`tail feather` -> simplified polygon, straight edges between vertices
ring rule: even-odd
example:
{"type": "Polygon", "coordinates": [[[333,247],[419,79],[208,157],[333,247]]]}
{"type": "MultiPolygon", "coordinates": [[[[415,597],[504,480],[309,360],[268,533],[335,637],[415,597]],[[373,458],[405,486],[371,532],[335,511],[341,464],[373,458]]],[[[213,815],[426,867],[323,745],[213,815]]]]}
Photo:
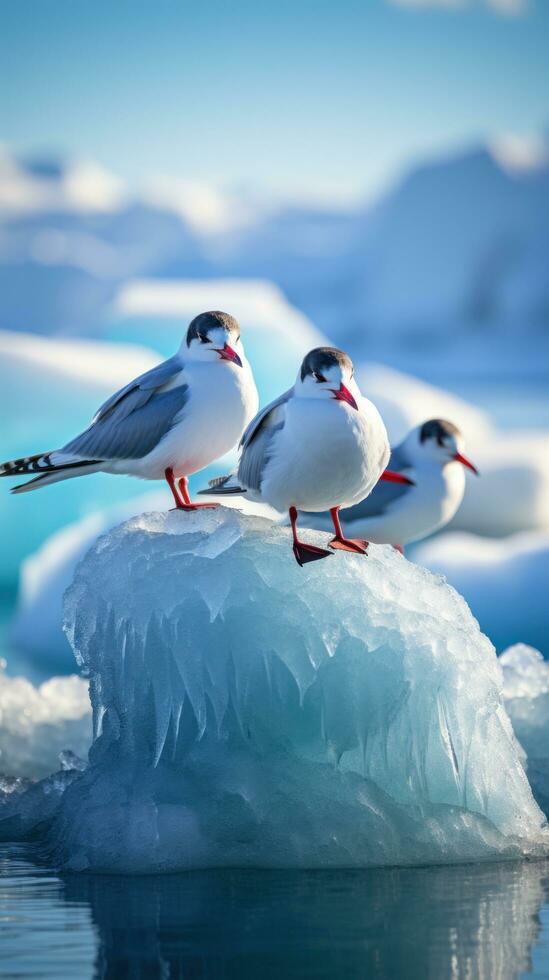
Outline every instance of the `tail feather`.
{"type": "Polygon", "coordinates": [[[60,467],[44,473],[22,484],[20,484],[10,489],[11,494],[19,494],[40,488],[40,487],[96,472],[101,469],[101,463],[96,461],[82,461],[76,469],[76,464],[72,464],[67,467],[60,467]]]}
{"type": "Polygon", "coordinates": [[[52,463],[51,457],[53,451],[7,461],[0,465],[0,477],[7,476],[14,476],[40,472],[48,472],[56,465],[52,463]]]}
{"type": "Polygon", "coordinates": [[[37,474],[34,479],[12,488],[11,492],[16,494],[39,488],[38,487],[94,471],[101,465],[101,461],[81,459],[55,463],[52,458],[56,451],[47,452],[8,461],[0,465],[0,477],[10,477],[37,474]]]}
{"type": "Polygon", "coordinates": [[[198,491],[198,495],[241,495],[247,493],[246,488],[239,486],[235,479],[234,473],[225,476],[217,477],[209,481],[208,488],[198,491]]]}

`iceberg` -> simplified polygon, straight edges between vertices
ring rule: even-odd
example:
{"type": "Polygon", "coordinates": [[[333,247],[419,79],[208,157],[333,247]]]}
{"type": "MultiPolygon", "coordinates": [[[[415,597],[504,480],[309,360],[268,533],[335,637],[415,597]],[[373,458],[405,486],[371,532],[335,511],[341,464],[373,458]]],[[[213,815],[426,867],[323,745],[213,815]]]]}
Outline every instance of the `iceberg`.
{"type": "Polygon", "coordinates": [[[483,331],[479,346],[484,363],[503,360],[516,366],[517,355],[536,373],[540,362],[537,346],[547,319],[547,284],[548,224],[544,207],[549,182],[546,155],[518,173],[501,150],[482,143],[437,159],[431,158],[411,168],[372,205],[319,207],[308,201],[285,201],[262,192],[220,190],[203,182],[154,178],[136,193],[94,163],[58,159],[22,161],[0,149],[0,217],[3,227],[0,274],[3,286],[0,323],[23,329],[92,329],[116,289],[131,277],[270,278],[297,305],[339,341],[353,336],[363,351],[383,346],[395,356],[409,356],[412,345],[424,356],[448,363],[450,344],[452,367],[472,364],[470,346],[483,331]],[[535,338],[535,343],[518,345],[519,327],[535,338]]]}
{"type": "Polygon", "coordinates": [[[512,644],[523,642],[539,649],[549,659],[548,632],[547,582],[549,569],[549,535],[545,532],[529,531],[499,540],[484,538],[462,532],[447,532],[410,549],[413,560],[434,572],[445,576],[449,582],[468,602],[482,629],[490,638],[499,653],[512,644]]]}
{"type": "MultiPolygon", "coordinates": [[[[224,866],[317,867],[416,864],[496,859],[549,853],[549,836],[542,813],[534,802],[501,694],[501,673],[494,650],[460,597],[439,578],[403,560],[389,548],[373,546],[367,560],[337,554],[320,572],[313,566],[300,570],[291,560],[290,531],[258,517],[222,509],[191,514],[153,513],[137,516],[101,538],[78,567],[65,601],[66,630],[80,667],[89,678],[94,738],[87,769],[54,786],[59,801],[49,822],[47,843],[51,856],[66,869],[141,873],[224,866]]],[[[28,794],[16,794],[0,826],[13,834],[14,815],[28,794]]]]}
{"type": "Polygon", "coordinates": [[[529,779],[537,801],[547,816],[549,812],[549,664],[539,651],[525,644],[520,643],[508,648],[499,658],[504,677],[504,695],[507,711],[511,719],[515,733],[527,757],[527,770],[529,779]]]}

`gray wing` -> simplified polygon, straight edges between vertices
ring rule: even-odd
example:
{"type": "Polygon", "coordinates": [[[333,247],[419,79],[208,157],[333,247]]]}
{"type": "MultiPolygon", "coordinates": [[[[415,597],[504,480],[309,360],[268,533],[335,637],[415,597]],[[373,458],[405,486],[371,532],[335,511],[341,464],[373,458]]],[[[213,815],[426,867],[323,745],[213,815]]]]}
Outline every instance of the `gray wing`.
{"type": "Polygon", "coordinates": [[[293,394],[293,387],[260,411],[249,424],[243,435],[241,442],[242,450],[237,473],[238,481],[246,487],[250,489],[260,490],[262,477],[264,468],[270,457],[271,444],[274,434],[284,426],[284,414],[281,410],[293,394]]]}
{"type": "MultiPolygon", "coordinates": [[[[403,498],[413,487],[409,485],[379,481],[368,496],[357,504],[340,512],[342,518],[346,521],[379,517],[391,506],[397,501],[403,498]]],[[[387,468],[399,473],[412,465],[406,456],[402,444],[391,450],[391,454],[387,468]]]]}
{"type": "Polygon", "coordinates": [[[111,397],[102,405],[89,428],[63,447],[61,453],[97,460],[142,458],[152,451],[172,426],[175,418],[188,400],[189,387],[186,383],[162,392],[162,387],[182,369],[182,361],[174,357],[136,379],[111,397]]]}
{"type": "Polygon", "coordinates": [[[151,397],[151,393],[164,385],[183,368],[183,364],[178,355],[172,357],[139,376],[111,396],[101,405],[92,421],[92,425],[112,411],[118,405],[121,417],[128,414],[140,405],[145,403],[151,397]],[[134,398],[127,398],[130,394],[134,398]]]}

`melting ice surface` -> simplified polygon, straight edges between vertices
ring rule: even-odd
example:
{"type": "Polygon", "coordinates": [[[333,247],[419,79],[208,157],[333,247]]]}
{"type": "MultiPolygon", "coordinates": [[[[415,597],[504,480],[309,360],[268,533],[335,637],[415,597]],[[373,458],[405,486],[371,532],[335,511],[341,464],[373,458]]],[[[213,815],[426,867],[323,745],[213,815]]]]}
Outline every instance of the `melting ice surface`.
{"type": "MultiPolygon", "coordinates": [[[[149,514],[134,518],[100,539],[78,568],[65,604],[68,633],[78,660],[90,678],[95,738],[86,772],[72,769],[47,792],[59,799],[56,811],[51,810],[48,842],[55,859],[69,869],[144,872],[218,866],[317,867],[450,862],[548,853],[547,829],[524,774],[521,752],[502,704],[501,673],[493,648],[461,599],[443,580],[405,561],[390,549],[372,547],[368,560],[341,554],[301,570],[292,559],[289,531],[258,518],[222,509],[214,512],[149,514]]],[[[6,808],[2,833],[13,836],[20,804],[19,830],[28,835],[37,821],[26,793],[6,808]]],[[[47,780],[33,788],[36,803],[45,795],[47,780]]]]}

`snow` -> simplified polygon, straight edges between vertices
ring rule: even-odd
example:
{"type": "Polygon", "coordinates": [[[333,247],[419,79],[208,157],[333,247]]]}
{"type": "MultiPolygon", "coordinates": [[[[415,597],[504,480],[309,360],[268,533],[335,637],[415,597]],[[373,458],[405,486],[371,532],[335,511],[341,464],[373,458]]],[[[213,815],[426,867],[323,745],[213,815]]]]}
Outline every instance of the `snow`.
{"type": "Polygon", "coordinates": [[[477,534],[497,537],[531,529],[543,529],[549,531],[549,434],[545,432],[523,431],[503,432],[495,430],[491,437],[471,443],[470,454],[480,471],[480,479],[468,482],[467,491],[461,507],[451,524],[452,528],[467,530],[477,534]]]}
{"type": "MultiPolygon", "coordinates": [[[[123,344],[106,344],[98,341],[66,340],[4,331],[0,331],[0,416],[4,423],[2,434],[2,461],[56,448],[87,426],[98,407],[111,392],[159,362],[160,356],[140,347],[123,344]]],[[[3,585],[15,583],[22,559],[35,550],[53,531],[103,505],[142,493],[140,482],[100,475],[41,489],[39,493],[12,497],[7,489],[23,480],[2,480],[0,497],[0,526],[2,530],[2,555],[0,563],[0,581],[3,585]]]]}
{"type": "Polygon", "coordinates": [[[507,711],[512,721],[515,733],[527,756],[527,768],[528,776],[538,803],[547,815],[549,811],[549,663],[544,660],[540,652],[524,644],[516,644],[505,651],[499,658],[504,678],[504,694],[507,711]]]}
{"type": "Polygon", "coordinates": [[[499,540],[486,539],[462,532],[448,532],[415,547],[410,553],[414,561],[436,573],[444,575],[452,586],[465,598],[484,631],[500,652],[508,645],[522,641],[540,649],[549,658],[547,586],[549,574],[549,535],[545,533],[527,532],[499,540]]]}
{"type": "Polygon", "coordinates": [[[354,366],[357,380],[363,394],[375,403],[385,422],[392,445],[398,444],[413,428],[427,420],[436,417],[448,419],[458,426],[468,443],[482,443],[492,438],[493,429],[489,414],[451,393],[408,374],[375,362],[360,362],[354,366]]]}
{"type": "Polygon", "coordinates": [[[10,677],[5,674],[5,662],[0,661],[0,773],[4,776],[40,778],[59,768],[59,754],[69,748],[78,756],[86,755],[91,739],[91,714],[87,682],[79,676],[55,677],[36,687],[24,677],[10,677]]]}
{"type": "MultiPolygon", "coordinates": [[[[87,771],[78,774],[59,797],[59,807],[49,829],[48,844],[59,863],[69,869],[144,872],[227,865],[319,867],[452,862],[548,853],[547,829],[532,797],[501,697],[501,676],[492,646],[480,632],[463,600],[443,583],[386,548],[374,548],[366,561],[338,554],[318,567],[298,568],[291,555],[290,532],[260,519],[224,509],[193,514],[155,513],[138,516],[100,539],[79,566],[66,600],[67,631],[79,663],[90,678],[95,738],[87,771]]],[[[20,800],[5,807],[10,833],[20,800]]]]}

